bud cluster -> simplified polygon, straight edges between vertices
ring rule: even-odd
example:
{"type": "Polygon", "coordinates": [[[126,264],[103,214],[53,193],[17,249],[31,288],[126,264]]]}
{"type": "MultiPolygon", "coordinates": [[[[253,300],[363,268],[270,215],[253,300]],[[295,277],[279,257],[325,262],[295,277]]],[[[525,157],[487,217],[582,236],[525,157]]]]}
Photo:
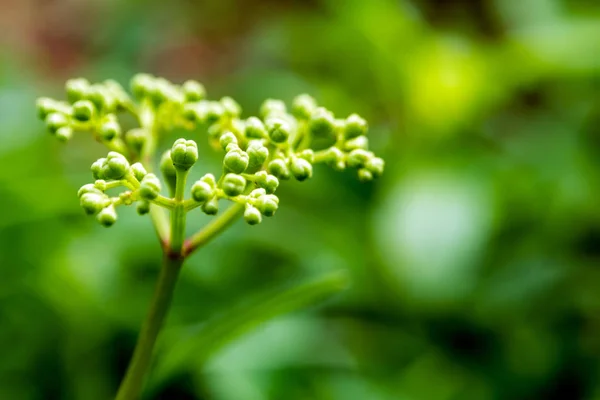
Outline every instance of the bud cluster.
{"type": "Polygon", "coordinates": [[[337,119],[330,110],[319,106],[313,98],[305,94],[295,97],[289,110],[282,100],[268,99],[262,105],[257,116],[242,118],[241,106],[228,96],[216,101],[207,99],[205,87],[192,79],[179,85],[148,74],[137,74],[130,82],[132,97],[114,80],[93,84],[82,78],[69,80],[66,84],[67,102],[41,97],[37,103],[39,117],[45,121],[48,131],[61,140],[69,140],[74,130],[89,130],[112,150],[107,156],[96,161],[91,168],[96,181],[81,188],[79,198],[86,213],[95,215],[102,224],[108,226],[116,221],[116,206],[136,203],[139,214],[149,213],[151,203],[170,209],[182,206],[187,212],[197,207],[210,216],[219,213],[219,200],[226,199],[244,206],[244,220],[252,225],[260,223],[263,216],[274,216],[280,202],[275,193],[281,181],[292,179],[302,182],[312,177],[315,164],[323,163],[337,170],[355,169],[360,181],[368,181],[383,174],[384,161],[368,150],[367,122],[356,114],[337,119]],[[171,197],[161,196],[161,179],[148,172],[138,160],[143,160],[147,167],[154,152],[161,133],[175,128],[193,131],[205,128],[211,145],[223,151],[222,174],[218,179],[211,173],[206,174],[192,185],[189,199],[182,199],[186,174],[198,160],[198,146],[194,140],[178,139],[159,161],[162,179],[171,197]],[[117,117],[119,112],[130,112],[140,121],[140,126],[123,133],[117,117]],[[108,196],[106,190],[121,186],[128,190],[115,197],[108,196]]]}

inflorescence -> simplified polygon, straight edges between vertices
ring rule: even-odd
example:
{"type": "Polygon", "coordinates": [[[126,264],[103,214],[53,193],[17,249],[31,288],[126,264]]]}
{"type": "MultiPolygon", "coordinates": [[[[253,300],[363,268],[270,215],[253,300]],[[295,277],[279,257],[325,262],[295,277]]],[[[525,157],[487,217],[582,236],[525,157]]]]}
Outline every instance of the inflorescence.
{"type": "Polygon", "coordinates": [[[295,97],[289,111],[283,101],[268,99],[262,105],[258,116],[242,118],[240,105],[230,97],[224,97],[218,101],[207,100],[204,86],[196,81],[188,81],[180,85],[146,74],[138,74],[131,81],[131,97],[118,82],[111,80],[93,85],[83,78],[69,80],[66,84],[67,101],[39,98],[37,104],[40,118],[45,121],[48,131],[62,141],[68,141],[76,131],[87,131],[111,150],[107,156],[93,163],[91,169],[95,182],[83,186],[78,193],[81,205],[87,214],[94,215],[102,225],[109,226],[116,222],[118,206],[136,204],[139,215],[149,213],[152,204],[171,210],[179,206],[188,211],[198,208],[210,216],[219,212],[219,200],[226,199],[243,205],[245,222],[252,225],[260,223],[263,216],[273,216],[278,209],[279,198],[274,194],[281,181],[292,179],[303,181],[311,178],[314,164],[324,163],[336,170],[355,169],[360,181],[368,181],[383,174],[384,161],[368,150],[367,122],[355,113],[341,120],[306,94],[295,97]],[[224,151],[222,174],[217,178],[209,172],[192,185],[189,199],[182,198],[175,193],[178,179],[185,179],[187,172],[198,160],[198,149],[195,140],[178,139],[159,161],[162,179],[147,170],[152,164],[152,158],[161,135],[176,128],[194,131],[204,128],[208,133],[209,144],[224,151]],[[139,121],[139,127],[124,131],[118,118],[120,113],[130,113],[139,121]],[[108,191],[115,188],[126,189],[116,196],[111,196],[108,191]],[[161,194],[164,185],[169,195],[161,194]]]}

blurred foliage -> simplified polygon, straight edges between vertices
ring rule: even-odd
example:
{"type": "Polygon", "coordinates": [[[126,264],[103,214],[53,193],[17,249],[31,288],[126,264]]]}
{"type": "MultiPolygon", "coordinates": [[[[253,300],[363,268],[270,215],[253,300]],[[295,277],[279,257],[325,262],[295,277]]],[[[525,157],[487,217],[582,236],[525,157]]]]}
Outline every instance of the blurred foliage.
{"type": "MultiPolygon", "coordinates": [[[[180,81],[192,77],[205,83],[211,97],[234,96],[251,115],[265,97],[290,98],[305,91],[342,116],[357,111],[370,121],[372,147],[388,161],[384,179],[366,186],[322,168],[311,181],[281,188],[281,208],[275,219],[254,228],[239,224],[190,260],[177,291],[157,363],[173,348],[195,360],[149,388],[146,399],[342,399],[347,400],[428,399],[600,399],[600,132],[600,4],[593,0],[469,0],[153,1],[4,0],[0,5],[0,256],[0,399],[107,399],[114,393],[126,366],[155,281],[160,251],[148,220],[129,213],[109,233],[82,214],[75,192],[89,177],[89,164],[105,151],[82,135],[64,147],[45,134],[34,114],[34,97],[61,93],[64,80],[77,75],[99,80],[111,77],[124,83],[138,70],[180,81]],[[178,343],[176,332],[251,303],[290,283],[340,270],[349,272],[351,288],[316,307],[249,325],[205,358],[192,352],[210,346],[210,342],[178,343]]],[[[216,160],[205,154],[206,170],[219,168],[216,160]]],[[[196,229],[205,219],[189,221],[196,229]]]]}

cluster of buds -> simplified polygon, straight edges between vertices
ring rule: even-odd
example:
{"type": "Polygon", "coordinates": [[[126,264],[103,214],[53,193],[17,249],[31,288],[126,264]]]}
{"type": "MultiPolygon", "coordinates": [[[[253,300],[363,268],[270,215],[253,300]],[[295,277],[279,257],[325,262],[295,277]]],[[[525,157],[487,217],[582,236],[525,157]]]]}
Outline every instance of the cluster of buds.
{"type": "Polygon", "coordinates": [[[90,84],[86,79],[73,79],[66,83],[67,102],[43,98],[38,100],[39,115],[45,122],[49,131],[61,140],[67,140],[75,130],[89,130],[112,150],[107,156],[96,161],[91,167],[95,182],[82,187],[78,193],[85,213],[96,215],[101,224],[108,226],[116,222],[116,207],[136,203],[139,214],[148,213],[152,204],[172,210],[180,206],[187,212],[197,208],[209,215],[218,214],[220,200],[228,200],[243,205],[245,222],[252,225],[260,223],[263,216],[274,216],[280,202],[275,193],[281,181],[290,180],[304,181],[312,177],[314,165],[323,163],[337,170],[354,169],[361,181],[368,181],[383,174],[384,161],[368,150],[367,122],[356,114],[337,119],[331,111],[319,106],[313,98],[305,94],[295,97],[289,111],[282,100],[267,99],[260,108],[259,115],[242,118],[241,106],[228,96],[216,101],[206,99],[205,86],[195,81],[188,81],[180,85],[146,74],[138,74],[131,81],[132,98],[118,83],[109,80],[99,84],[90,84]],[[209,172],[192,185],[190,196],[186,199],[183,192],[176,195],[179,178],[185,180],[187,173],[198,160],[197,142],[179,138],[160,160],[162,179],[169,192],[169,196],[161,195],[161,179],[145,170],[151,165],[151,158],[143,158],[144,154],[152,156],[161,134],[176,128],[193,133],[203,129],[207,132],[210,145],[224,152],[221,175],[217,178],[209,172]],[[127,111],[139,120],[140,126],[123,133],[117,115],[127,111]],[[108,196],[107,190],[120,187],[126,189],[116,197],[108,196]]]}

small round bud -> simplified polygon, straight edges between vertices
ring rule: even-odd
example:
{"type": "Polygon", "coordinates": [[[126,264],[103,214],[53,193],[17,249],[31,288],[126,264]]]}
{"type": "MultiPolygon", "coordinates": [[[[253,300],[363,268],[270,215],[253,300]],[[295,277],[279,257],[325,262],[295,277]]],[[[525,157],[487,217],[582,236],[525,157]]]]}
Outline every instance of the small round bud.
{"type": "Polygon", "coordinates": [[[225,150],[229,144],[233,143],[237,145],[238,143],[237,137],[231,132],[227,132],[220,136],[219,142],[222,148],[225,150]]]}
{"type": "Polygon", "coordinates": [[[372,180],[373,178],[373,174],[368,170],[364,168],[362,168],[358,170],[358,177],[361,182],[367,182],[372,180]]]}
{"type": "Polygon", "coordinates": [[[255,207],[265,216],[269,217],[274,215],[278,208],[279,200],[277,196],[271,194],[267,194],[259,197],[255,203],[255,207]]]}
{"type": "Polygon", "coordinates": [[[106,162],[106,158],[100,158],[91,165],[91,171],[93,175],[94,179],[104,179],[105,177],[103,173],[103,167],[106,162]]]}
{"type": "Polygon", "coordinates": [[[95,106],[99,110],[107,111],[111,109],[115,101],[110,94],[106,91],[104,87],[100,85],[91,85],[87,93],[86,99],[90,100],[95,106]]]}
{"type": "Polygon", "coordinates": [[[245,135],[249,138],[254,138],[259,139],[267,137],[267,132],[263,123],[259,118],[255,117],[251,117],[246,120],[245,129],[245,135]]]}
{"type": "Polygon", "coordinates": [[[238,145],[237,143],[229,143],[225,148],[226,152],[228,152],[236,150],[241,150],[238,145]]]}
{"type": "Polygon", "coordinates": [[[284,159],[274,159],[268,164],[267,169],[269,173],[273,175],[282,180],[286,180],[290,178],[290,172],[284,159]]]}
{"type": "Polygon", "coordinates": [[[216,215],[218,212],[219,207],[217,198],[216,196],[211,199],[203,204],[201,207],[202,211],[208,215],[216,215]]]}
{"type": "Polygon", "coordinates": [[[131,191],[127,191],[119,194],[119,199],[123,205],[131,205],[133,202],[132,196],[132,192],[131,191]]]}
{"type": "Polygon", "coordinates": [[[104,192],[106,189],[107,185],[105,180],[99,179],[95,181],[93,185],[96,189],[102,192],[104,192]]]}
{"type": "Polygon", "coordinates": [[[86,214],[91,215],[95,214],[99,212],[104,208],[109,200],[107,198],[104,194],[101,194],[92,192],[88,192],[80,195],[80,205],[84,210],[86,214]]]}
{"type": "Polygon", "coordinates": [[[250,225],[254,225],[259,224],[262,220],[262,216],[260,212],[257,208],[253,206],[248,204],[245,209],[244,216],[245,221],[250,225]]]}
{"type": "Polygon", "coordinates": [[[92,102],[88,100],[78,100],[73,105],[73,117],[78,121],[82,122],[86,122],[90,121],[93,117],[95,112],[95,108],[92,102]]]}
{"type": "Polygon", "coordinates": [[[109,119],[100,126],[99,133],[104,140],[109,141],[121,134],[121,128],[118,122],[114,119],[109,119]]]}
{"type": "Polygon", "coordinates": [[[366,134],[368,127],[367,122],[363,118],[356,114],[351,114],[345,121],[344,131],[344,135],[346,139],[352,139],[366,134]]]}
{"type": "Polygon", "coordinates": [[[73,134],[73,130],[71,127],[67,126],[63,126],[56,131],[55,135],[58,140],[62,142],[66,142],[67,141],[71,138],[73,134]]]}
{"type": "Polygon", "coordinates": [[[67,117],[63,113],[53,112],[48,115],[45,120],[47,128],[52,134],[56,133],[58,129],[68,125],[69,122],[67,117]]]}
{"type": "Polygon", "coordinates": [[[234,197],[242,194],[245,189],[246,184],[246,180],[240,175],[228,173],[224,178],[221,184],[221,189],[222,187],[224,193],[230,197],[234,197]]]}
{"type": "Polygon", "coordinates": [[[147,174],[147,172],[143,165],[139,162],[137,162],[132,165],[131,166],[131,171],[134,175],[137,180],[141,182],[141,181],[147,174]]]}
{"type": "Polygon", "coordinates": [[[309,121],[309,130],[313,135],[318,136],[328,136],[332,135],[335,129],[335,120],[333,114],[329,111],[322,107],[318,107],[313,113],[309,121]]]}
{"type": "Polygon", "coordinates": [[[314,151],[311,149],[305,149],[296,155],[312,164],[313,162],[314,164],[314,151]]]}
{"type": "Polygon", "coordinates": [[[161,185],[160,181],[156,175],[150,173],[145,175],[140,184],[139,193],[141,198],[148,200],[152,200],[156,198],[159,194],[161,190],[161,185]]]}
{"type": "Polygon", "coordinates": [[[203,120],[208,124],[212,124],[220,120],[225,114],[225,110],[223,106],[218,102],[213,101],[208,104],[206,108],[206,112],[203,120]]]}
{"type": "Polygon", "coordinates": [[[360,149],[367,150],[369,142],[367,137],[363,135],[347,141],[344,145],[344,149],[347,151],[351,151],[355,149],[360,149]]]}
{"type": "Polygon", "coordinates": [[[87,79],[83,78],[78,78],[74,79],[71,79],[66,82],[65,87],[67,95],[69,102],[73,103],[86,97],[89,91],[91,85],[87,79]]]}
{"type": "Polygon", "coordinates": [[[225,114],[231,117],[237,117],[241,114],[242,110],[240,105],[233,99],[230,97],[226,96],[221,99],[220,102],[225,112],[225,114]]]}
{"type": "Polygon", "coordinates": [[[182,114],[183,118],[190,122],[199,122],[200,120],[197,104],[191,103],[187,103],[183,105],[182,114]]]}
{"type": "Polygon", "coordinates": [[[309,119],[312,114],[317,107],[316,100],[307,94],[302,94],[294,98],[292,105],[292,111],[293,115],[300,119],[309,119]]]}
{"type": "Polygon", "coordinates": [[[258,188],[253,190],[252,190],[249,195],[252,198],[257,199],[262,196],[267,194],[265,189],[263,188],[258,188]]]}
{"type": "Polygon", "coordinates": [[[233,149],[225,154],[223,163],[227,170],[239,174],[245,171],[249,164],[249,157],[247,153],[239,149],[233,149]]]}
{"type": "Polygon", "coordinates": [[[154,91],[154,85],[155,78],[148,74],[140,73],[135,75],[132,79],[130,83],[131,90],[136,98],[141,99],[147,96],[154,91]]]}
{"type": "Polygon", "coordinates": [[[142,151],[144,145],[145,145],[147,138],[147,131],[143,128],[135,128],[128,131],[125,135],[125,140],[128,145],[138,153],[142,151]]]}
{"type": "Polygon", "coordinates": [[[360,149],[356,149],[351,151],[348,155],[347,160],[347,165],[352,168],[360,168],[364,167],[367,162],[373,156],[370,152],[360,149]]]}
{"type": "Polygon", "coordinates": [[[384,170],[385,164],[384,160],[378,157],[372,157],[366,162],[365,167],[368,170],[372,173],[373,177],[379,177],[383,174],[384,170]]]}
{"type": "Polygon", "coordinates": [[[312,173],[313,169],[310,163],[304,159],[300,158],[294,158],[291,163],[290,169],[293,176],[299,181],[303,181],[311,177],[312,177],[312,173]]]}
{"type": "Polygon", "coordinates": [[[129,171],[130,166],[128,161],[122,154],[115,152],[109,152],[109,153],[103,166],[102,167],[102,176],[109,179],[118,180],[123,178],[129,171]]]}
{"type": "Polygon", "coordinates": [[[270,175],[265,171],[261,171],[256,173],[256,184],[260,187],[265,189],[266,193],[271,194],[275,192],[279,185],[279,180],[274,175],[270,175]]]}
{"type": "Polygon", "coordinates": [[[144,200],[139,200],[141,201],[138,201],[136,206],[136,210],[139,215],[144,215],[149,213],[150,209],[150,204],[149,202],[144,200]]]}
{"type": "Polygon", "coordinates": [[[187,80],[182,86],[182,90],[186,101],[190,102],[194,102],[202,100],[206,97],[206,91],[204,86],[200,83],[194,80],[187,80]]]}
{"type": "Polygon", "coordinates": [[[216,188],[216,180],[213,174],[207,173],[209,174],[205,174],[200,180],[207,183],[212,189],[216,188]]]}
{"type": "Polygon", "coordinates": [[[249,167],[251,170],[255,170],[261,167],[267,159],[269,155],[269,151],[268,151],[267,147],[263,146],[262,141],[251,141],[248,146],[246,151],[249,157],[249,167]]]}
{"type": "Polygon", "coordinates": [[[273,142],[278,143],[282,143],[286,141],[290,135],[291,129],[289,123],[282,119],[278,118],[270,118],[267,122],[267,128],[269,136],[273,142]]]}
{"type": "Polygon", "coordinates": [[[208,183],[201,180],[197,180],[193,185],[191,189],[191,193],[192,197],[196,202],[203,203],[207,201],[214,196],[214,190],[212,186],[208,183]]]}
{"type": "Polygon", "coordinates": [[[110,227],[111,226],[116,222],[117,218],[117,216],[115,208],[113,205],[109,205],[111,206],[106,207],[99,212],[97,216],[97,219],[100,224],[106,227],[110,227]]]}
{"type": "Polygon", "coordinates": [[[198,151],[196,142],[192,140],[187,140],[182,138],[175,141],[171,150],[171,158],[175,167],[184,170],[189,170],[195,163],[198,159],[198,151]]]}
{"type": "Polygon", "coordinates": [[[38,113],[38,117],[44,121],[48,115],[48,114],[59,111],[59,108],[56,101],[47,97],[37,98],[36,106],[38,113]]]}
{"type": "MultiPolygon", "coordinates": [[[[96,186],[96,184],[86,184],[81,187],[78,191],[77,196],[80,197],[85,194],[88,193],[92,193],[102,195],[104,190],[96,186]]],[[[101,181],[97,181],[95,182],[99,182],[101,181]]]]}
{"type": "Polygon", "coordinates": [[[104,80],[104,85],[106,89],[110,94],[116,101],[118,106],[120,106],[130,101],[128,94],[120,83],[112,79],[104,80]]]}
{"type": "Polygon", "coordinates": [[[263,119],[270,115],[280,115],[286,113],[286,107],[284,102],[280,100],[272,99],[268,99],[263,102],[260,108],[260,115],[263,119]]]}

